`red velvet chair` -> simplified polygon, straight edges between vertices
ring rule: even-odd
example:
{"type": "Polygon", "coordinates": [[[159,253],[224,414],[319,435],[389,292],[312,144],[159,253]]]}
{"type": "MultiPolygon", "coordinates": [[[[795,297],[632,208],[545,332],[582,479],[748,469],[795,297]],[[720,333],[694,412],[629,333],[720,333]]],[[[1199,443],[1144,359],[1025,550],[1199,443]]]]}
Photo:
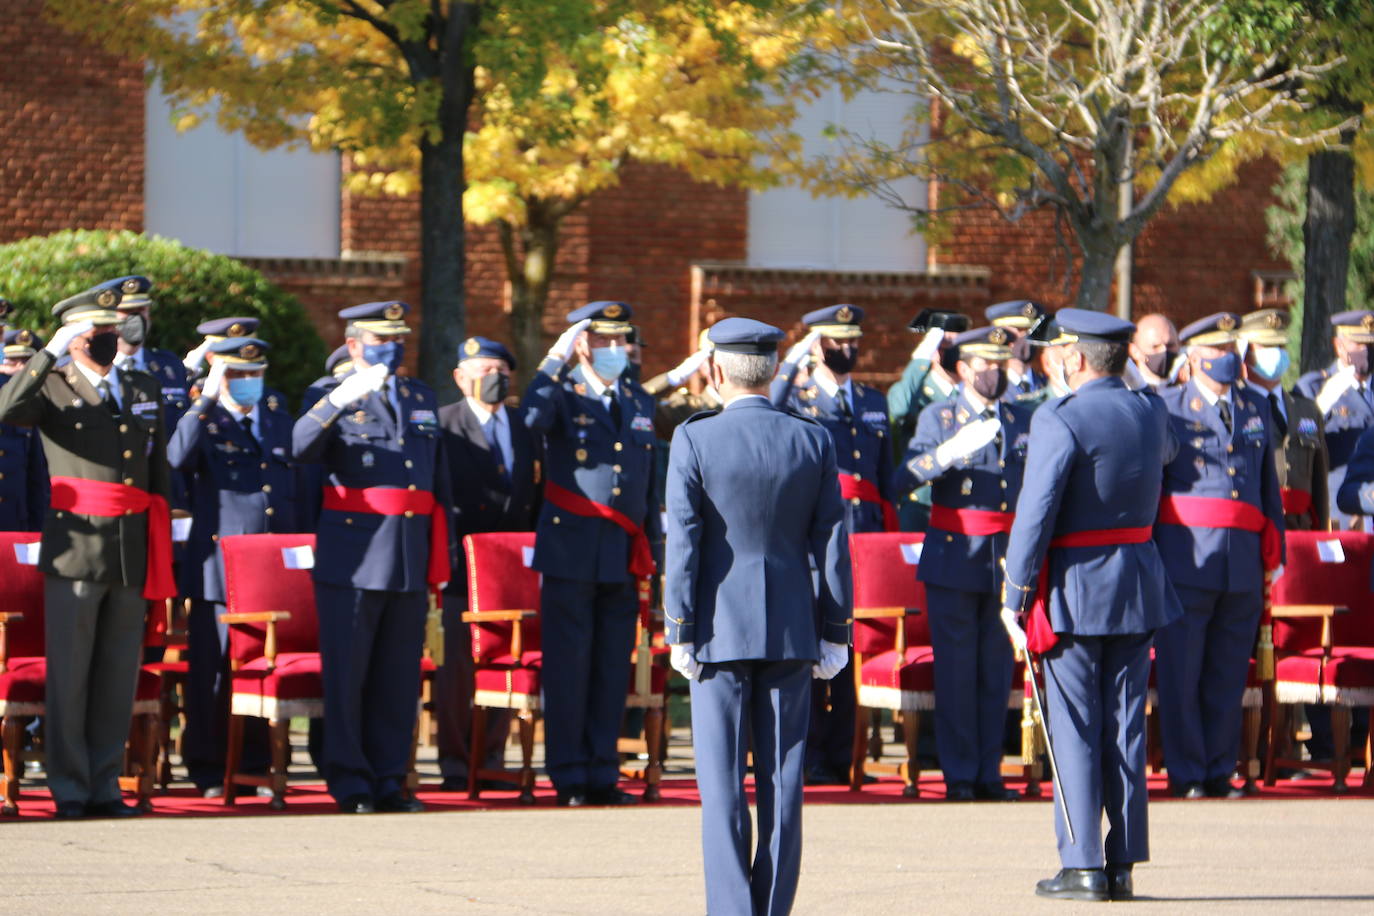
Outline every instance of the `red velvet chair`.
{"type": "MultiPolygon", "coordinates": [[[[39,543],[37,532],[0,532],[0,737],[3,748],[3,776],[0,780],[0,813],[11,816],[18,813],[19,786],[23,771],[23,729],[28,720],[45,714],[46,667],[44,613],[44,578],[36,565],[19,562],[16,546],[39,543]]],[[[160,678],[142,669],[138,676],[130,733],[131,775],[120,778],[120,788],[136,792],[136,804],[147,811],[151,806],[157,717],[160,704],[160,678]]]]}
{"type": "MultiPolygon", "coordinates": [[[[1371,590],[1371,573],[1374,569],[1374,535],[1356,531],[1333,532],[1290,532],[1287,536],[1287,568],[1272,590],[1274,624],[1273,641],[1276,655],[1274,695],[1276,704],[1271,718],[1264,784],[1273,786],[1280,766],[1332,770],[1335,791],[1344,792],[1350,765],[1350,708],[1360,706],[1374,708],[1374,594],[1371,590]],[[1285,705],[1296,703],[1330,705],[1334,752],[1332,761],[1301,760],[1282,756],[1292,739],[1291,719],[1285,705]],[[1338,543],[1344,562],[1331,562],[1333,543],[1338,543]]],[[[1372,748],[1366,741],[1364,786],[1374,786],[1370,773],[1372,748]]]]}
{"type": "Polygon", "coordinates": [[[468,798],[479,798],[482,779],[515,779],[520,787],[520,802],[533,805],[534,773],[532,764],[535,720],[541,708],[542,658],[538,612],[540,601],[540,575],[528,565],[535,538],[534,532],[497,532],[466,535],[464,541],[469,601],[462,619],[470,625],[474,678],[471,748],[486,747],[487,709],[514,709],[520,728],[522,763],[519,772],[483,768],[470,761],[468,798]]]}
{"type": "Polygon", "coordinates": [[[324,706],[313,583],[310,569],[287,569],[283,549],[307,547],[314,550],[315,536],[308,534],[254,534],[225,537],[219,541],[224,561],[226,608],[220,619],[229,625],[228,652],[231,670],[230,718],[223,800],[233,806],[238,785],[271,787],[273,809],[284,809],[289,759],[289,725],[292,717],[322,717],[324,706]],[[271,765],[267,776],[239,772],[245,717],[267,718],[270,728],[271,765]]]}

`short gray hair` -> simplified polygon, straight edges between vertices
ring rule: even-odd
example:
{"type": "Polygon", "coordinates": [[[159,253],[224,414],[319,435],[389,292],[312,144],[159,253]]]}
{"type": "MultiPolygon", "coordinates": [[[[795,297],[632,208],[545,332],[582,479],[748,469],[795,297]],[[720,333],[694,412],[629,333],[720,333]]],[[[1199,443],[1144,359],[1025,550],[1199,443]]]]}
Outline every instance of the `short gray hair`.
{"type": "Polygon", "coordinates": [[[776,354],[752,354],[715,350],[712,355],[713,362],[719,367],[725,377],[731,384],[741,388],[755,389],[767,386],[772,380],[776,372],[778,358],[776,354]]]}

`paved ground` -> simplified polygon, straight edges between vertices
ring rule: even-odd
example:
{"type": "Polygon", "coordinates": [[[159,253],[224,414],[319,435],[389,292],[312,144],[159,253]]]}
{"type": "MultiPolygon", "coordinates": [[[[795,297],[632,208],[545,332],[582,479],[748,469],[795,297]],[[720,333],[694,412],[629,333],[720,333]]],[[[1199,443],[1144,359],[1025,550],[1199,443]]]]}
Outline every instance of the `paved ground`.
{"type": "MultiPolygon", "coordinates": [[[[557,914],[703,913],[697,809],[645,807],[621,810],[552,810],[404,815],[157,819],[129,822],[33,823],[0,827],[5,856],[0,872],[7,912],[28,914],[132,912],[223,913],[255,912],[557,914]]],[[[1032,884],[1055,868],[1049,805],[1027,802],[1008,805],[816,805],[807,808],[804,873],[796,908],[798,914],[1028,913],[1074,911],[1074,905],[1037,900],[1032,884]]],[[[1165,803],[1152,806],[1154,861],[1137,870],[1137,889],[1152,898],[1139,905],[1167,913],[1226,911],[1280,913],[1374,910],[1374,870],[1369,863],[1372,801],[1351,800],[1165,803]]]]}

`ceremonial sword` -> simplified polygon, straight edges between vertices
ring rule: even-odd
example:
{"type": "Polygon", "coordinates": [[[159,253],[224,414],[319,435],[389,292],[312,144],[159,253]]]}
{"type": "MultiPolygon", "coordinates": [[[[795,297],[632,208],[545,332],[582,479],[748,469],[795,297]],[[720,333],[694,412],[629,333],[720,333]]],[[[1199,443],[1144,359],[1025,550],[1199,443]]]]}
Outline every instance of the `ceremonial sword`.
{"type": "MultiPolygon", "coordinates": [[[[1075,844],[1075,837],[1055,755],[1042,695],[1042,690],[1037,673],[1037,666],[1034,656],[1027,650],[1025,654],[1032,687],[1032,695],[1036,712],[1045,739],[1047,756],[1050,764],[1052,781],[1056,802],[1065,821],[1066,831],[1070,844],[1075,844]]],[[[1046,677],[1051,676],[1046,666],[1046,677]]]]}

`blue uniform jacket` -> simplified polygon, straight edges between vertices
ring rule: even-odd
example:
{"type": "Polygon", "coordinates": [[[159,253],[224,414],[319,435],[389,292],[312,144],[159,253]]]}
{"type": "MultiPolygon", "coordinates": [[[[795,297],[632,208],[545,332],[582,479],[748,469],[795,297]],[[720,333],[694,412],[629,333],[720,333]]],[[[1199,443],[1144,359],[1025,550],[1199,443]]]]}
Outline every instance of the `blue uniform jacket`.
{"type": "MultiPolygon", "coordinates": [[[[658,557],[662,548],[662,526],[657,500],[654,419],[655,401],[640,386],[621,377],[615,381],[621,416],[619,426],[587,383],[580,366],[568,370],[545,363],[530,382],[521,405],[528,428],[545,438],[545,479],[593,501],[612,507],[643,528],[658,557]]],[[[630,534],[611,521],[578,515],[555,506],[546,498],[540,510],[533,567],[544,574],[571,580],[612,583],[629,581],[630,534]]]]}
{"type": "MultiPolygon", "coordinates": [[[[410,377],[394,377],[379,391],[338,409],[325,397],[340,381],[331,378],[307,391],[304,403],[313,405],[295,422],[292,439],[294,456],[299,463],[317,462],[322,468],[322,484],[358,488],[381,487],[431,491],[444,512],[451,511],[450,482],[444,468],[443,445],[437,420],[437,398],[430,386],[410,377]],[[393,385],[399,409],[394,417],[386,402],[393,385]]],[[[426,590],[430,523],[428,516],[381,515],[321,509],[318,518],[315,581],[331,585],[381,591],[413,592],[426,590]]]]}
{"type": "MultiPolygon", "coordinates": [[[[0,531],[40,531],[49,501],[49,476],[37,428],[0,423],[0,531]]],[[[0,387],[9,381],[11,376],[0,375],[0,387]]]]}
{"type": "Polygon", "coordinates": [[[297,475],[291,453],[291,439],[294,419],[280,395],[274,392],[260,400],[254,436],[242,430],[241,415],[206,397],[197,398],[180,419],[167,445],[170,466],[186,475],[191,501],[192,526],[180,572],[181,595],[211,601],[224,602],[223,563],[218,548],[218,538],[239,534],[286,533],[304,530],[297,515],[299,496],[297,475]]]}
{"type": "MultiPolygon", "coordinates": [[[[1268,422],[1270,414],[1267,400],[1239,384],[1232,388],[1233,431],[1228,435],[1217,408],[1207,403],[1195,383],[1161,389],[1158,395],[1169,410],[1172,431],[1179,448],[1165,468],[1163,493],[1244,500],[1260,508],[1283,534],[1284,520],[1268,422]]],[[[1259,591],[1263,573],[1259,534],[1234,529],[1163,524],[1156,526],[1155,539],[1173,585],[1216,591],[1259,591]]]]}
{"type": "MultiPolygon", "coordinates": [[[[1355,388],[1347,388],[1323,417],[1329,464],[1328,493],[1338,494],[1347,473],[1347,466],[1351,461],[1362,433],[1374,425],[1374,409],[1361,391],[1355,388]]],[[[1314,400],[1328,379],[1340,369],[1339,363],[1333,362],[1328,368],[1304,374],[1293,388],[1296,393],[1314,400]]],[[[1347,528],[1350,514],[1342,507],[1333,507],[1332,520],[1347,528]]]]}
{"type": "Polygon", "coordinates": [[[1154,393],[1129,391],[1118,376],[1085,382],[1075,393],[1048,402],[1033,416],[1026,469],[1006,556],[1007,604],[1025,610],[1036,589],[1042,564],[1048,562],[1048,613],[1054,632],[1096,636],[1151,633],[1182,614],[1154,541],[1110,546],[1050,547],[1052,538],[1081,531],[1152,526],[1157,516],[1164,466],[1178,450],[1164,403],[1154,393]]]}
{"type": "MultiPolygon", "coordinates": [[[[1021,489],[1029,437],[1031,411],[1017,403],[999,402],[994,405],[1003,428],[996,440],[943,471],[935,459],[935,449],[980,415],[964,394],[961,386],[958,394],[947,401],[933,403],[922,412],[901,466],[895,472],[894,488],[901,494],[925,483],[932,484],[932,504],[952,508],[1013,512],[1021,489]]],[[[970,592],[1000,592],[1001,575],[1000,562],[1005,553],[1007,535],[973,536],[931,528],[927,532],[917,576],[922,582],[970,592]]]]}
{"type": "Polygon", "coordinates": [[[778,410],[760,396],[737,400],[719,414],[700,413],[677,428],[671,445],[667,494],[668,537],[665,574],[665,610],[669,643],[694,643],[697,660],[716,663],[740,660],[815,660],[818,656],[818,638],[848,645],[852,623],[852,593],[848,543],[837,479],[834,442],[821,426],[778,410]],[[814,591],[811,562],[820,573],[814,591]]]}
{"type": "MultiPolygon", "coordinates": [[[[887,399],[876,389],[853,382],[852,418],[847,419],[841,414],[838,399],[827,394],[812,377],[800,387],[792,385],[796,367],[785,367],[773,381],[770,393],[773,405],[819,422],[833,437],[838,472],[874,482],[882,498],[891,504],[894,500],[891,487],[893,458],[887,399]]],[[[882,507],[876,504],[851,498],[845,507],[846,523],[851,533],[884,531],[882,507]]]]}
{"type": "MultiPolygon", "coordinates": [[[[182,360],[170,351],[146,346],[142,349],[143,361],[143,370],[153,377],[159,386],[163,408],[164,428],[172,431],[191,405],[188,375],[182,360]]],[[[171,491],[170,504],[173,508],[190,509],[189,481],[181,474],[174,472],[171,476],[171,491]]]]}

